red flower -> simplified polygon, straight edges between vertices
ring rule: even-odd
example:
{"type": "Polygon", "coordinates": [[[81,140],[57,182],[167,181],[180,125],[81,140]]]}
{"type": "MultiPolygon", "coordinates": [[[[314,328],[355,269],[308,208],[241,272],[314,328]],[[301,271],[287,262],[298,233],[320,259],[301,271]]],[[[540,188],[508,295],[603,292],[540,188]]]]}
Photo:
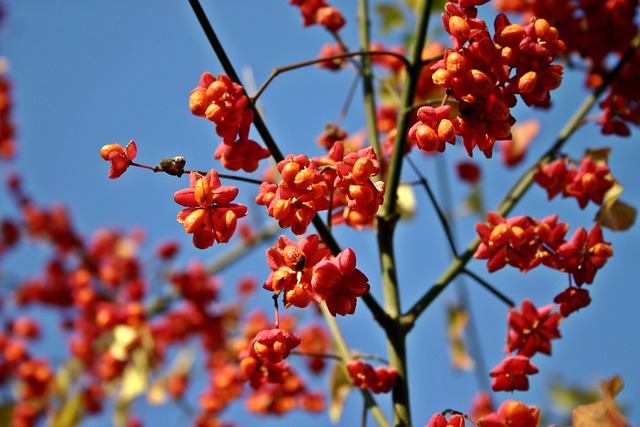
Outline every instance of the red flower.
{"type": "Polygon", "coordinates": [[[560,305],[559,309],[562,316],[567,317],[572,313],[580,309],[589,305],[591,301],[588,290],[581,288],[569,287],[554,298],[554,302],[560,305]]]}
{"type": "Polygon", "coordinates": [[[285,308],[291,305],[298,307],[306,307],[312,300],[317,299],[311,285],[311,280],[313,273],[313,267],[322,260],[330,255],[329,249],[319,243],[318,235],[311,235],[298,242],[294,242],[285,236],[281,236],[274,247],[269,248],[266,253],[268,264],[272,271],[263,287],[277,293],[284,292],[284,300],[285,308]]]}
{"type": "Polygon", "coordinates": [[[109,144],[102,147],[100,151],[100,154],[103,159],[111,162],[111,167],[108,176],[111,179],[115,179],[121,176],[127,169],[130,163],[137,155],[137,147],[135,142],[132,139],[123,150],[121,144],[109,144]]]}
{"type": "Polygon", "coordinates": [[[524,391],[529,389],[529,383],[527,375],[538,374],[538,368],[529,362],[529,358],[524,356],[511,356],[506,358],[496,367],[490,372],[490,376],[494,378],[492,384],[493,391],[509,391],[520,390],[524,391]]]}
{"type": "Polygon", "coordinates": [[[315,266],[311,283],[316,296],[317,303],[324,300],[330,313],[334,316],[337,314],[343,315],[355,313],[357,298],[364,295],[369,292],[370,286],[368,283],[368,279],[360,270],[356,268],[356,255],[350,247],[343,251],[334,260],[325,260],[320,262],[315,266]]]}
{"type": "Polygon", "coordinates": [[[507,352],[517,351],[518,356],[532,357],[537,352],[549,355],[551,354],[551,340],[560,338],[560,334],[558,330],[558,325],[562,318],[561,314],[557,312],[551,313],[553,309],[553,305],[548,305],[538,310],[529,299],[523,301],[521,310],[510,310],[508,318],[508,322],[510,329],[508,337],[507,352]]]}
{"type": "Polygon", "coordinates": [[[539,419],[539,408],[532,406],[528,406],[520,402],[512,400],[507,400],[499,408],[497,412],[488,414],[484,416],[476,423],[477,427],[537,427],[539,419]]]}
{"type": "Polygon", "coordinates": [[[235,230],[238,218],[243,217],[247,214],[247,206],[240,204],[231,203],[238,193],[237,187],[227,186],[222,186],[216,170],[212,169],[203,177],[197,172],[190,173],[190,187],[179,191],[174,194],[174,199],[177,203],[187,207],[179,213],[177,219],[179,223],[183,224],[186,232],[192,234],[194,246],[200,249],[211,247],[215,242],[222,243],[228,242],[235,230]]]}
{"type": "Polygon", "coordinates": [[[481,170],[477,164],[467,161],[463,161],[456,164],[456,170],[460,179],[471,184],[476,184],[480,179],[481,174],[481,170]]]}
{"type": "Polygon", "coordinates": [[[291,350],[299,345],[301,341],[299,336],[291,332],[277,328],[279,329],[264,330],[258,333],[255,338],[253,344],[253,348],[257,355],[261,358],[267,359],[271,363],[278,363],[289,356],[291,350]]]}
{"type": "Polygon", "coordinates": [[[463,416],[458,414],[453,415],[447,419],[443,415],[438,413],[433,415],[429,422],[425,427],[465,427],[465,421],[463,416]]]}
{"type": "Polygon", "coordinates": [[[352,360],[347,363],[347,369],[354,385],[363,389],[369,389],[374,393],[387,393],[393,388],[397,375],[397,369],[389,367],[379,367],[374,369],[372,366],[358,359],[359,360],[352,360]]]}

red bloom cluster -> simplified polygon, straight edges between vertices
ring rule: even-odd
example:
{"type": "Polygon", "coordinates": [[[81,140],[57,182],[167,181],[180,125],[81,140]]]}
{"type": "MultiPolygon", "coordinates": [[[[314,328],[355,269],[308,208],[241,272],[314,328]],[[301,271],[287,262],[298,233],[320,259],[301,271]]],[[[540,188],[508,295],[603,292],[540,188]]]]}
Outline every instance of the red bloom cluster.
{"type": "Polygon", "coordinates": [[[293,233],[299,235],[304,234],[316,213],[316,212],[329,209],[329,188],[314,162],[304,155],[295,156],[290,153],[284,160],[278,163],[278,170],[282,176],[282,180],[279,185],[263,183],[260,188],[260,192],[256,199],[257,204],[265,205],[270,216],[278,220],[281,227],[290,227],[293,233]]]}
{"type": "Polygon", "coordinates": [[[339,313],[342,316],[355,313],[357,298],[369,293],[370,287],[367,276],[356,268],[356,258],[355,254],[351,248],[347,248],[331,260],[324,260],[315,265],[311,282],[315,296],[316,302],[325,301],[329,312],[334,316],[339,313]]]}
{"type": "MultiPolygon", "coordinates": [[[[606,61],[612,54],[619,56],[627,51],[633,38],[638,33],[637,20],[638,0],[598,1],[542,0],[525,1],[515,0],[498,0],[493,3],[497,9],[507,12],[523,13],[525,21],[534,16],[553,22],[566,43],[566,55],[576,53],[585,59],[586,66],[590,67],[587,85],[594,88],[601,83],[603,78],[611,69],[611,61],[606,61]]],[[[640,67],[640,55],[636,54],[632,60],[624,66],[618,77],[613,83],[610,91],[599,105],[605,111],[599,123],[603,125],[602,132],[606,134],[614,133],[626,137],[631,133],[626,123],[640,124],[640,89],[635,83],[640,67]]]]}
{"type": "Polygon", "coordinates": [[[597,224],[588,232],[581,226],[568,241],[563,238],[569,229],[567,223],[557,223],[557,214],[539,221],[529,217],[521,216],[506,219],[490,211],[487,215],[488,224],[478,223],[475,228],[482,240],[473,257],[480,259],[488,259],[487,266],[490,272],[498,270],[509,264],[525,272],[541,264],[571,274],[578,286],[592,283],[598,269],[602,268],[613,252],[608,242],[604,242],[601,227],[597,224]]]}
{"type": "Polygon", "coordinates": [[[131,140],[123,150],[121,144],[109,144],[102,147],[100,151],[100,154],[103,159],[111,162],[111,167],[108,176],[111,179],[115,179],[121,176],[127,169],[130,163],[137,155],[137,147],[135,141],[131,140]]]}
{"type": "Polygon", "coordinates": [[[612,188],[615,182],[610,170],[604,159],[597,163],[591,157],[585,156],[581,161],[578,169],[567,159],[557,159],[548,163],[538,165],[539,171],[534,177],[534,181],[547,190],[549,200],[553,199],[556,195],[561,194],[563,198],[575,197],[580,207],[584,209],[590,200],[599,205],[603,203],[604,197],[607,191],[612,188]]]}
{"type": "Polygon", "coordinates": [[[183,224],[186,232],[193,235],[193,245],[201,250],[212,246],[215,242],[222,243],[228,242],[235,230],[238,218],[244,217],[247,213],[247,207],[241,204],[231,203],[238,193],[237,187],[227,186],[222,186],[216,170],[212,169],[203,177],[197,172],[190,173],[190,187],[179,191],[174,194],[174,199],[178,204],[188,207],[179,213],[177,219],[179,223],[183,224]]]}
{"type": "Polygon", "coordinates": [[[281,236],[273,247],[269,248],[266,252],[268,264],[272,271],[263,287],[268,290],[278,293],[283,292],[285,308],[291,305],[302,308],[307,306],[314,298],[311,282],[315,265],[330,256],[330,250],[324,245],[320,244],[318,236],[313,234],[297,242],[292,241],[285,236],[281,236]]]}
{"type": "Polygon", "coordinates": [[[562,319],[562,315],[557,312],[552,313],[554,306],[550,305],[537,309],[529,299],[523,301],[521,309],[511,309],[508,316],[509,331],[505,350],[507,354],[516,351],[516,356],[507,356],[490,374],[493,378],[492,387],[494,391],[528,390],[529,385],[527,376],[538,372],[538,370],[529,360],[535,353],[551,354],[551,340],[559,338],[560,334],[558,330],[559,323],[562,319]]]}
{"type": "Polygon", "coordinates": [[[448,104],[436,108],[424,106],[419,109],[417,115],[419,120],[410,128],[408,136],[411,142],[415,143],[421,150],[428,152],[433,152],[435,151],[444,152],[447,142],[454,145],[456,137],[454,126],[459,124],[459,120],[455,118],[449,119],[451,108],[448,104]]]}
{"type": "Polygon", "coordinates": [[[379,207],[384,202],[383,198],[385,187],[384,181],[372,182],[373,178],[380,173],[380,164],[372,147],[363,148],[355,152],[344,150],[344,145],[340,142],[336,142],[326,157],[318,159],[318,163],[325,167],[335,168],[336,174],[328,173],[324,175],[330,184],[330,188],[334,189],[332,199],[332,208],[335,212],[332,218],[332,224],[345,223],[356,228],[372,224],[379,207]]]}
{"type": "Polygon", "coordinates": [[[388,393],[394,386],[397,376],[397,369],[389,367],[381,367],[375,368],[359,359],[355,359],[347,362],[347,370],[355,386],[364,389],[368,389],[375,393],[388,393]]]}
{"type": "Polygon", "coordinates": [[[0,73],[0,159],[10,159],[14,157],[16,152],[16,144],[14,138],[14,125],[11,117],[12,113],[11,83],[8,78],[0,73]]]}
{"type": "Polygon", "coordinates": [[[458,414],[453,415],[447,419],[442,414],[438,413],[433,415],[429,422],[425,427],[465,427],[465,420],[463,416],[458,414]]]}
{"type": "Polygon", "coordinates": [[[488,414],[480,418],[476,424],[477,427],[537,427],[539,419],[539,408],[532,406],[528,406],[520,402],[512,400],[507,400],[499,407],[497,412],[488,414]]]}
{"type": "Polygon", "coordinates": [[[346,223],[356,228],[371,224],[379,207],[383,202],[384,184],[381,180],[374,184],[372,180],[380,171],[380,165],[371,146],[354,152],[345,151],[343,143],[337,140],[327,155],[312,159],[302,155],[289,155],[277,165],[283,181],[278,184],[263,182],[256,198],[256,204],[266,205],[268,214],[278,220],[281,227],[291,227],[292,232],[297,235],[304,234],[317,212],[332,208],[335,212],[332,217],[332,224],[346,223]]]}
{"type": "Polygon", "coordinates": [[[336,32],[344,26],[346,22],[340,11],[331,6],[323,0],[289,0],[290,4],[298,6],[303,17],[303,25],[308,26],[316,24],[323,26],[332,32],[336,32]]]}
{"type": "Polygon", "coordinates": [[[241,169],[251,173],[257,169],[259,160],[269,157],[270,152],[254,141],[248,139],[250,126],[254,118],[254,114],[249,105],[249,101],[241,85],[232,81],[227,75],[219,74],[217,78],[210,73],[206,72],[201,75],[199,86],[192,90],[189,100],[189,106],[192,113],[197,116],[204,117],[216,124],[216,132],[223,140],[214,153],[215,159],[221,159],[224,167],[234,171],[241,169]]]}
{"type": "Polygon", "coordinates": [[[361,271],[356,268],[356,258],[354,253],[349,247],[334,258],[330,259],[330,250],[320,243],[317,235],[311,235],[297,243],[284,236],[280,237],[275,246],[267,250],[267,258],[269,266],[273,271],[265,283],[263,288],[278,293],[283,292],[285,307],[292,305],[299,307],[305,307],[312,301],[319,303],[324,300],[332,315],[339,315],[353,314],[356,306],[356,299],[369,291],[368,279],[361,271]]]}
{"type": "Polygon", "coordinates": [[[444,58],[432,67],[435,71],[432,77],[435,84],[448,89],[453,96],[460,101],[459,107],[460,115],[455,123],[455,134],[461,136],[467,153],[471,155],[476,145],[488,158],[492,156],[494,141],[511,139],[511,128],[515,121],[509,110],[516,105],[515,95],[519,94],[526,104],[545,107],[551,102],[549,92],[560,86],[563,70],[560,65],[551,65],[553,58],[564,50],[564,43],[558,39],[558,31],[543,19],[534,19],[526,26],[511,24],[505,15],[497,16],[494,23],[495,35],[492,40],[484,21],[477,18],[477,10],[473,4],[478,2],[461,2],[459,6],[451,2],[446,5],[446,12],[442,16],[444,27],[451,37],[453,49],[446,49],[444,58]]]}

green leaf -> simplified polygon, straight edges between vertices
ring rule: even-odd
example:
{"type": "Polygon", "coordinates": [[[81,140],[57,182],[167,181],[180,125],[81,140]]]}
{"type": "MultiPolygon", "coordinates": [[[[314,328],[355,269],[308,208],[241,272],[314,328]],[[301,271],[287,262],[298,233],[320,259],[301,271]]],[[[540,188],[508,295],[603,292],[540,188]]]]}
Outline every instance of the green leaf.
{"type": "Polygon", "coordinates": [[[345,366],[341,363],[335,363],[330,377],[329,392],[331,401],[329,407],[329,417],[332,423],[336,424],[339,422],[347,396],[353,387],[352,382],[347,373],[345,366]]]}
{"type": "Polygon", "coordinates": [[[403,27],[407,24],[402,11],[398,5],[394,3],[382,3],[375,6],[375,11],[381,21],[380,24],[380,31],[384,34],[403,27]]]}

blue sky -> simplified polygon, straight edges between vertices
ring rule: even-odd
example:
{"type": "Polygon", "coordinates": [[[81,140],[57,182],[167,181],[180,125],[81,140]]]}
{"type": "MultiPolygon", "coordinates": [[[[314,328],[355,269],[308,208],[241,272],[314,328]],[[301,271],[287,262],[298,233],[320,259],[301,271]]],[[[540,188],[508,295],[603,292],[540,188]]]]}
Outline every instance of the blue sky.
{"type": "MultiPolygon", "coordinates": [[[[113,226],[125,229],[143,225],[148,231],[149,249],[165,238],[179,239],[184,246],[183,261],[193,256],[209,261],[226,251],[222,244],[203,252],[190,248],[190,238],[174,220],[179,208],[172,200],[173,192],[187,186],[187,180],[133,169],[114,182],[107,178],[108,164],[97,155],[102,144],[137,141],[139,162],[156,165],[160,158],[182,155],[187,158],[187,167],[204,170],[220,165],[211,158],[218,141],[210,122],[190,115],[187,96],[203,71],[222,72],[187,2],[129,0],[105,2],[9,0],[0,40],[0,52],[7,57],[14,88],[19,154],[14,166],[22,171],[28,191],[44,204],[59,202],[68,205],[81,232],[88,236],[98,227],[113,226]]],[[[640,408],[634,396],[640,396],[640,332],[636,312],[640,294],[636,271],[639,235],[637,226],[627,233],[604,232],[616,253],[589,288],[594,303],[561,324],[562,339],[554,342],[552,358],[538,356],[533,360],[542,372],[533,378],[531,394],[496,395],[498,402],[511,397],[548,408],[544,390],[551,380],[561,378],[575,385],[591,385],[616,373],[627,383],[619,398],[627,406],[631,423],[640,424],[640,408]]],[[[284,0],[270,2],[241,0],[207,2],[206,10],[233,63],[244,76],[252,74],[258,87],[275,67],[314,58],[331,36],[320,28],[302,28],[299,12],[284,0]]],[[[336,74],[312,68],[279,76],[260,99],[265,118],[283,151],[316,155],[321,152],[314,142],[326,123],[336,119],[354,75],[350,71],[336,74]]],[[[426,424],[432,414],[446,408],[466,409],[477,388],[473,375],[452,372],[447,361],[444,323],[446,303],[456,299],[454,289],[448,289],[418,323],[409,340],[413,417],[416,425],[426,424]]],[[[403,302],[406,309],[442,271],[450,254],[425,195],[418,192],[420,210],[413,221],[401,224],[396,237],[403,302]]],[[[581,77],[567,73],[564,86],[554,94],[555,109],[541,115],[542,130],[523,166],[513,172],[477,156],[475,160],[484,167],[483,187],[488,208],[495,207],[514,179],[544,151],[584,96],[581,77]]],[[[586,148],[612,146],[610,166],[625,189],[623,199],[636,205],[640,199],[637,129],[629,139],[602,138],[593,125],[586,125],[571,140],[566,152],[578,158],[586,148]]],[[[468,266],[518,302],[528,296],[538,305],[549,303],[566,285],[566,278],[543,268],[526,275],[508,269],[488,276],[483,262],[473,261],[468,266]]],[[[506,307],[467,280],[472,309],[477,316],[483,352],[489,368],[503,358],[506,307]]],[[[577,211],[574,200],[555,200],[547,204],[545,191],[534,187],[513,213],[541,218],[558,211],[560,220],[571,223],[571,234],[579,225],[590,229],[596,208],[577,211]]],[[[361,268],[370,277],[374,295],[380,296],[374,235],[338,230],[339,243],[355,248],[361,268]]],[[[363,308],[352,318],[340,319],[352,347],[368,353],[384,352],[384,346],[374,342],[383,335],[372,332],[370,315],[363,308]]],[[[246,263],[230,270],[226,284],[249,268],[263,282],[268,273],[261,247],[246,263]]],[[[349,44],[357,42],[353,2],[335,2],[349,20],[343,35],[349,44]]],[[[137,414],[176,418],[175,426],[182,420],[173,407],[152,411],[142,402],[136,406],[137,414]]],[[[460,246],[468,244],[476,218],[467,217],[456,225],[460,246]]],[[[359,396],[350,397],[342,425],[354,425],[360,412],[359,396]]],[[[428,177],[436,183],[442,180],[434,161],[414,155],[428,177]]],[[[461,147],[449,148],[441,160],[446,171],[465,156],[461,147]]],[[[354,105],[343,126],[353,133],[362,127],[362,114],[354,105]]],[[[460,203],[469,188],[453,182],[451,200],[460,203]]],[[[295,420],[311,425],[327,425],[326,417],[293,416],[295,420]]],[[[250,205],[255,195],[255,187],[241,186],[240,201],[250,205]]],[[[539,113],[519,108],[513,113],[519,121],[539,113]]],[[[99,418],[82,425],[109,425],[108,421],[99,418]]],[[[251,416],[238,422],[246,426],[256,421],[251,416]]],[[[264,305],[271,305],[270,295],[263,293],[264,305]]],[[[12,210],[2,202],[0,214],[12,210]]],[[[20,263],[10,267],[23,275],[20,263]]],[[[262,209],[252,220],[265,218],[262,209]]],[[[276,421],[260,421],[265,425],[277,425],[276,421]]],[[[408,170],[404,179],[416,179],[408,170]]],[[[386,407],[386,395],[377,398],[386,407]]],[[[27,264],[28,255],[16,259],[27,264]]]]}

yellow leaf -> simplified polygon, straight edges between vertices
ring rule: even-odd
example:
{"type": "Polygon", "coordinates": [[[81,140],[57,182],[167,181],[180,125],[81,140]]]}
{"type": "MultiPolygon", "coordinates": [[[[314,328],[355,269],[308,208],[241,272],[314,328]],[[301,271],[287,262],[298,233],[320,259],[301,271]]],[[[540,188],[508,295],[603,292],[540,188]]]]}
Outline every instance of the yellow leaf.
{"type": "Polygon", "coordinates": [[[109,350],[113,357],[118,360],[123,361],[127,360],[128,356],[128,348],[138,336],[138,332],[134,328],[124,325],[116,325],[113,330],[113,335],[114,339],[109,350]]]}
{"type": "Polygon", "coordinates": [[[597,402],[576,407],[573,411],[572,415],[573,427],[627,427],[629,424],[615,403],[613,398],[621,389],[623,385],[619,375],[614,377],[601,383],[601,387],[604,397],[603,399],[597,402]]]}
{"type": "Polygon", "coordinates": [[[335,363],[330,379],[329,391],[331,401],[329,407],[329,417],[332,423],[336,424],[339,422],[347,396],[353,387],[352,382],[347,373],[345,366],[340,363],[335,363]]]}
{"type": "Polygon", "coordinates": [[[453,368],[459,370],[468,370],[473,369],[475,363],[468,353],[464,339],[464,332],[468,324],[469,318],[468,313],[462,306],[448,306],[448,327],[449,351],[453,368]]]}
{"type": "Polygon", "coordinates": [[[416,208],[416,200],[415,193],[412,186],[406,184],[402,184],[398,186],[397,193],[397,201],[398,211],[401,219],[408,220],[413,218],[415,214],[416,208]]]}
{"type": "Polygon", "coordinates": [[[606,164],[610,153],[611,149],[607,147],[603,147],[605,148],[591,149],[586,150],[585,155],[587,157],[589,157],[598,165],[606,164]]]}
{"type": "Polygon", "coordinates": [[[596,222],[602,226],[610,229],[614,231],[621,231],[629,229],[635,222],[637,214],[637,209],[618,199],[614,199],[611,203],[607,202],[600,208],[595,217],[596,222]]]}
{"type": "Polygon", "coordinates": [[[74,396],[61,402],[59,409],[53,414],[48,423],[48,427],[74,427],[81,421],[82,417],[83,400],[80,393],[76,393],[74,396]]]}
{"type": "Polygon", "coordinates": [[[147,353],[142,349],[138,347],[133,353],[130,361],[123,372],[120,395],[119,397],[121,400],[130,401],[146,390],[148,383],[148,377],[149,371],[147,353]]]}

